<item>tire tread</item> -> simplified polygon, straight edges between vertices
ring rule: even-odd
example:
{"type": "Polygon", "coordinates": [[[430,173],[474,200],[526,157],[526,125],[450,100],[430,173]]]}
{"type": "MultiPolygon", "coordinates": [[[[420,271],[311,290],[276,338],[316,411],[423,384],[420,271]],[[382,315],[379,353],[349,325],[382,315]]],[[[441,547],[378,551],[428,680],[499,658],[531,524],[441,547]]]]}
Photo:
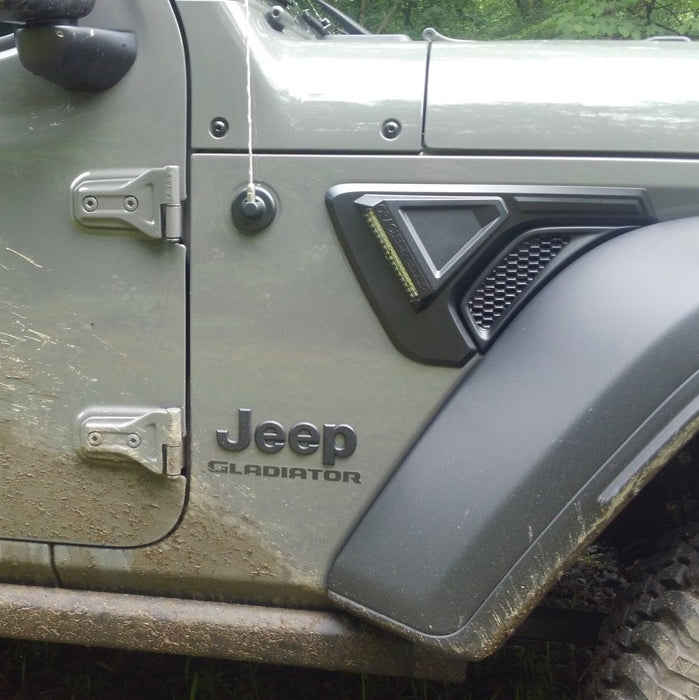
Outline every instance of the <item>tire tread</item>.
{"type": "Polygon", "coordinates": [[[688,527],[668,533],[659,542],[656,552],[637,567],[636,582],[625,593],[623,598],[604,626],[601,634],[602,644],[593,657],[587,695],[590,700],[615,700],[622,697],[631,700],[699,700],[699,524],[693,523],[688,527]]]}

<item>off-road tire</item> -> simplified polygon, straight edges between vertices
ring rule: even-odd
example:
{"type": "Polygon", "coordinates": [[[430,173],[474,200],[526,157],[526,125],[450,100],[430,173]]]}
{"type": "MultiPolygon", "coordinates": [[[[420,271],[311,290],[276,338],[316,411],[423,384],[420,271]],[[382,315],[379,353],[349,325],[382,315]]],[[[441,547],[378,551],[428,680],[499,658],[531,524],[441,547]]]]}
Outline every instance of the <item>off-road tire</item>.
{"type": "Polygon", "coordinates": [[[655,700],[686,699],[699,700],[699,524],[665,536],[656,553],[637,567],[638,575],[634,577],[635,583],[624,593],[616,612],[610,617],[602,632],[603,643],[594,656],[591,667],[587,697],[596,700],[655,700]]]}

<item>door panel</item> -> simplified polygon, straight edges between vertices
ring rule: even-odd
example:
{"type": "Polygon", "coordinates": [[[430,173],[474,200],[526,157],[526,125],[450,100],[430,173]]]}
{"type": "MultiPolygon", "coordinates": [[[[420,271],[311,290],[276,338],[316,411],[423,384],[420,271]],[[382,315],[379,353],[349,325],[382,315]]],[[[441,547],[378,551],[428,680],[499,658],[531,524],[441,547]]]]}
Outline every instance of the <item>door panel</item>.
{"type": "MultiPolygon", "coordinates": [[[[150,238],[138,232],[115,228],[83,228],[71,214],[71,185],[80,175],[114,169],[135,171],[173,165],[184,175],[186,136],[186,79],[183,46],[174,14],[167,0],[101,2],[80,24],[135,32],[139,54],[131,71],[110,91],[91,93],[69,92],[27,72],[12,49],[0,53],[0,412],[0,480],[4,507],[0,510],[0,537],[129,547],[151,542],[167,534],[175,525],[183,507],[186,485],[183,475],[165,476],[123,457],[86,458],[89,448],[79,426],[86,416],[138,415],[148,410],[184,407],[184,347],[185,249],[180,243],[150,238]]],[[[136,431],[145,438],[151,428],[136,431]]]]}

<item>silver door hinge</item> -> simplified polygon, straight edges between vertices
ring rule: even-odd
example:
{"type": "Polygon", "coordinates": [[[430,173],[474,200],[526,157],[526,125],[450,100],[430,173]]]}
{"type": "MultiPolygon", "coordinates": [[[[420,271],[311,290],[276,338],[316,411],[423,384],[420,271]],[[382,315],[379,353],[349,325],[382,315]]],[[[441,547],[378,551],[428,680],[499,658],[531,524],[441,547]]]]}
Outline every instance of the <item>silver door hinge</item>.
{"type": "Polygon", "coordinates": [[[179,166],[166,166],[157,168],[134,170],[97,170],[84,173],[73,182],[71,188],[72,215],[84,227],[129,230],[137,230],[151,237],[176,241],[182,238],[182,205],[183,195],[179,166]]]}
{"type": "Polygon", "coordinates": [[[180,476],[184,465],[183,428],[183,410],[176,408],[143,408],[131,409],[103,407],[84,411],[78,418],[80,453],[90,458],[120,462],[136,462],[154,473],[170,476],[180,476]]]}

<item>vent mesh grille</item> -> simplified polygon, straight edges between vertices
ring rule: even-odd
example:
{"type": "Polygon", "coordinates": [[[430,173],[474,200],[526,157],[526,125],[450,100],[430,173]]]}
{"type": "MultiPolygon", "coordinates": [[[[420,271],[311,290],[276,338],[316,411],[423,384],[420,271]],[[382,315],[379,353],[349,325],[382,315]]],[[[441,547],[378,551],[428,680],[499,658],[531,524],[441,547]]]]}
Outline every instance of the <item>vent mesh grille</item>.
{"type": "Polygon", "coordinates": [[[541,237],[537,236],[526,240],[505,256],[483,281],[467,302],[468,310],[475,324],[483,330],[488,331],[508,308],[531,284],[544,269],[569,242],[569,238],[562,236],[541,237]]]}

